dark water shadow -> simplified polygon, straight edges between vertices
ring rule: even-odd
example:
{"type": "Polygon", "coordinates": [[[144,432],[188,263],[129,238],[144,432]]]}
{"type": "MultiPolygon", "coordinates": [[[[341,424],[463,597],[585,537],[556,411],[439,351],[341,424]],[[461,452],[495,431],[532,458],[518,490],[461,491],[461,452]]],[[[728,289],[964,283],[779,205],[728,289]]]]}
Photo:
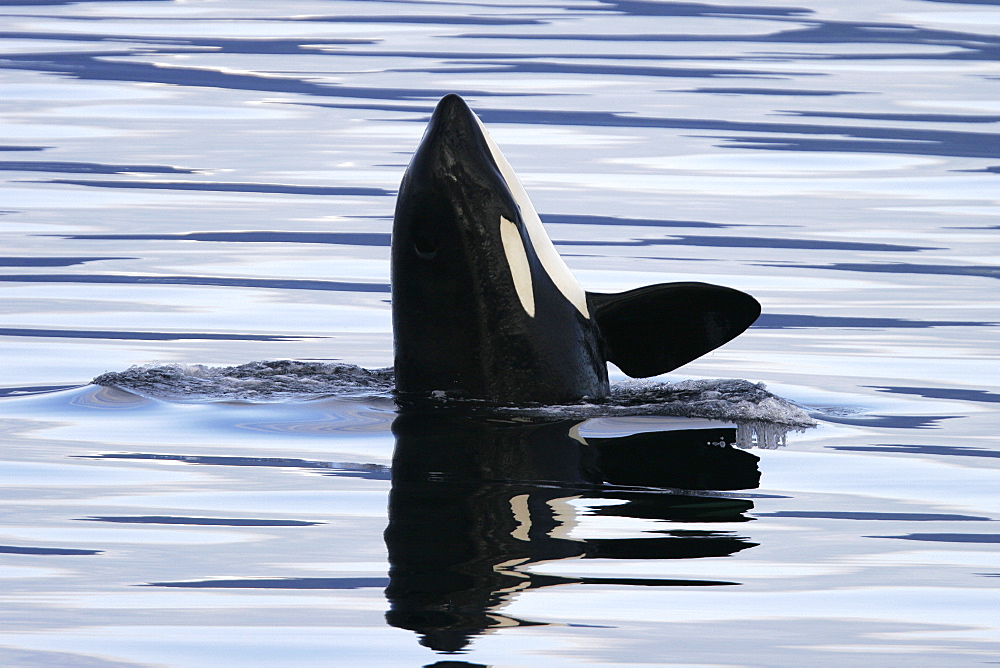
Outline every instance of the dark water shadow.
{"type": "Polygon", "coordinates": [[[76,389],[86,386],[82,384],[71,384],[67,385],[48,385],[28,386],[0,387],[0,398],[11,397],[16,397],[59,392],[65,390],[76,389]]]}
{"type": "Polygon", "coordinates": [[[124,340],[172,341],[185,340],[223,340],[276,342],[301,340],[303,338],[326,338],[324,337],[311,337],[214,333],[151,332],[140,332],[93,330],[67,330],[12,328],[0,328],[0,336],[25,337],[99,339],[124,340]]]}
{"type": "Polygon", "coordinates": [[[106,188],[147,189],[188,191],[233,192],[334,196],[393,196],[394,191],[381,188],[340,186],[307,186],[259,183],[251,183],[176,181],[138,181],[70,179],[50,179],[39,181],[25,181],[29,183],[47,183],[106,188]]]}
{"type": "Polygon", "coordinates": [[[286,290],[293,289],[335,291],[389,293],[390,285],[386,284],[298,279],[268,279],[178,276],[103,274],[0,274],[0,282],[56,283],[85,284],[142,284],[261,288],[286,290]]]}
{"type": "Polygon", "coordinates": [[[345,23],[411,24],[460,25],[492,25],[511,26],[544,25],[550,22],[539,19],[519,18],[496,16],[457,16],[441,14],[437,15],[411,15],[403,14],[395,16],[382,16],[378,15],[368,16],[357,15],[345,16],[320,16],[296,17],[289,20],[314,22],[345,23]]]}
{"type": "Polygon", "coordinates": [[[1000,394],[982,390],[947,388],[908,387],[902,386],[867,386],[879,391],[894,394],[914,395],[926,398],[991,403],[1000,403],[1000,394]]]}
{"type": "Polygon", "coordinates": [[[18,546],[4,546],[0,545],[0,554],[9,554],[38,555],[43,556],[60,555],[64,556],[69,555],[94,555],[102,553],[102,550],[77,549],[69,548],[28,547],[18,546]]]}
{"type": "Polygon", "coordinates": [[[321,525],[325,523],[316,521],[239,518],[215,518],[172,516],[98,516],[94,517],[78,518],[78,521],[105,522],[110,523],[135,524],[178,525],[207,526],[269,527],[300,527],[321,525]]]}
{"type": "Polygon", "coordinates": [[[745,522],[753,501],[711,491],[756,488],[759,484],[758,456],[728,445],[737,438],[733,427],[647,432],[615,437],[581,437],[578,420],[508,419],[415,412],[401,414],[392,425],[396,439],[386,541],[391,575],[386,591],[388,624],[417,632],[421,644],[441,652],[460,652],[477,636],[493,628],[538,624],[504,614],[501,608],[519,592],[562,584],[673,587],[737,585],[729,581],[625,577],[567,577],[534,573],[527,569],[533,564],[564,559],[683,559],[726,556],[757,545],[731,531],[672,529],[667,522],[745,522]],[[665,529],[644,537],[582,539],[567,533],[578,513],[568,501],[579,497],[606,501],[594,514],[662,520],[665,529]]]}
{"type": "Polygon", "coordinates": [[[729,228],[739,226],[732,223],[717,223],[702,221],[659,219],[633,218],[588,214],[541,214],[542,221],[546,224],[576,224],[610,226],[674,227],[691,228],[709,228],[716,229],[729,228]]]}
{"type": "Polygon", "coordinates": [[[993,123],[1000,122],[1000,115],[976,114],[913,113],[883,113],[795,111],[786,111],[782,113],[808,118],[828,118],[898,122],[943,123],[993,123]]]}
{"type": "Polygon", "coordinates": [[[708,17],[758,17],[762,18],[789,17],[800,17],[812,15],[814,10],[801,7],[783,7],[763,5],[735,5],[692,2],[660,2],[648,0],[601,0],[597,6],[580,7],[580,11],[603,12],[611,11],[636,16],[708,17]]]}
{"type": "Polygon", "coordinates": [[[135,453],[107,453],[98,455],[79,455],[74,457],[89,459],[106,460],[139,460],[170,461],[201,465],[276,468],[288,468],[312,470],[324,475],[359,478],[375,480],[388,480],[392,477],[389,467],[371,463],[353,463],[309,460],[294,458],[251,457],[237,456],[212,456],[135,453]]]}
{"type": "Polygon", "coordinates": [[[197,170],[169,166],[155,165],[120,165],[84,162],[52,161],[0,161],[0,171],[23,171],[65,173],[107,174],[141,173],[193,174],[197,170]]]}
{"type": "Polygon", "coordinates": [[[637,247],[652,246],[684,246],[813,250],[837,250],[867,252],[914,252],[928,250],[941,250],[941,248],[881,243],[829,241],[810,239],[789,239],[781,238],[700,236],[690,235],[672,235],[668,238],[654,239],[635,239],[623,241],[579,240],[552,240],[558,246],[633,246],[637,247]]]}
{"type": "Polygon", "coordinates": [[[93,262],[109,260],[134,260],[139,258],[131,257],[109,257],[0,257],[0,267],[24,266],[31,267],[66,267],[93,262]]]}
{"type": "Polygon", "coordinates": [[[936,542],[963,543],[992,544],[1000,544],[1000,534],[972,534],[950,533],[913,533],[913,534],[890,536],[865,536],[873,538],[887,538],[904,540],[936,542]]]}
{"type": "Polygon", "coordinates": [[[814,89],[808,90],[785,88],[737,87],[699,87],[694,89],[684,90],[678,90],[673,92],[707,93],[714,94],[759,96],[784,96],[807,97],[827,97],[845,95],[854,95],[862,93],[847,91],[823,90],[814,89]]]}
{"type": "Polygon", "coordinates": [[[120,2],[137,2],[141,1],[164,2],[169,2],[173,0],[4,0],[1,4],[7,6],[61,6],[77,4],[105,2],[103,3],[120,2]]]}
{"type": "Polygon", "coordinates": [[[870,446],[826,446],[834,450],[862,452],[874,452],[896,454],[911,454],[936,456],[957,456],[987,458],[1000,458],[1000,450],[992,450],[963,446],[886,444],[870,446]]]}
{"type": "MultiPolygon", "coordinates": [[[[390,233],[330,232],[253,231],[229,232],[216,232],[204,232],[149,234],[91,234],[69,235],[43,235],[75,240],[123,240],[154,241],[189,241],[243,243],[306,243],[390,247],[390,233]]],[[[129,258],[99,258],[103,259],[131,259],[129,258]]]]}
{"type": "MultiPolygon", "coordinates": [[[[961,415],[942,416],[912,415],[866,415],[854,417],[842,416],[819,413],[809,413],[814,419],[832,423],[867,427],[901,429],[935,429],[940,428],[939,422],[943,420],[961,418],[961,415]]],[[[845,446],[830,446],[835,449],[851,449],[845,446]]]]}
{"type": "Polygon", "coordinates": [[[329,578],[258,578],[236,579],[218,579],[199,581],[161,582],[151,583],[142,586],[150,586],[180,588],[266,589],[294,589],[298,590],[319,589],[327,590],[373,588],[384,588],[389,580],[383,577],[331,577],[329,578]]]}
{"type": "Polygon", "coordinates": [[[998,322],[974,321],[932,321],[895,318],[836,316],[820,316],[796,314],[781,314],[763,313],[751,327],[759,329],[837,328],[904,329],[917,329],[943,327],[981,327],[996,326],[998,322]]]}
{"type": "Polygon", "coordinates": [[[844,511],[777,511],[768,513],[756,513],[757,517],[799,518],[808,519],[825,519],[869,521],[993,521],[989,517],[954,514],[930,513],[876,512],[844,511]]]}
{"type": "Polygon", "coordinates": [[[938,265],[890,262],[892,263],[835,263],[824,265],[798,265],[771,263],[762,263],[757,266],[809,269],[826,269],[843,271],[879,273],[967,276],[1000,279],[1000,266],[982,265],[938,265]]]}
{"type": "MultiPolygon", "coordinates": [[[[505,74],[534,75],[538,74],[591,75],[614,77],[634,76],[664,78],[730,78],[734,77],[749,78],[781,78],[785,73],[775,70],[757,69],[653,66],[645,65],[618,65],[557,62],[538,60],[513,60],[507,59],[491,61],[479,58],[467,64],[462,64],[460,60],[454,65],[424,67],[398,71],[418,71],[423,73],[446,74],[505,74]]],[[[808,72],[798,72],[798,76],[810,76],[808,72]]]]}

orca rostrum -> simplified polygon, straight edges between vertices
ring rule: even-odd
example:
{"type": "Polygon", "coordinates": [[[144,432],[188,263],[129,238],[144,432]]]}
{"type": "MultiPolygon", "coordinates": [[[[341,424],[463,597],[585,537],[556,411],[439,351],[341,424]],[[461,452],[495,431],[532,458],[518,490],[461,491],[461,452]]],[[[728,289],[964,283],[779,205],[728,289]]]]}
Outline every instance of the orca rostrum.
{"type": "Polygon", "coordinates": [[[609,393],[607,361],[633,377],[648,377],[668,372],[713,350],[743,332],[760,314],[760,304],[752,297],[735,289],[695,282],[657,284],[616,294],[586,293],[559,256],[519,180],[482,123],[460,96],[450,93],[438,103],[421,142],[404,175],[397,200],[391,243],[392,304],[397,398],[404,401],[435,393],[507,404],[556,403],[604,399],[609,393]]]}

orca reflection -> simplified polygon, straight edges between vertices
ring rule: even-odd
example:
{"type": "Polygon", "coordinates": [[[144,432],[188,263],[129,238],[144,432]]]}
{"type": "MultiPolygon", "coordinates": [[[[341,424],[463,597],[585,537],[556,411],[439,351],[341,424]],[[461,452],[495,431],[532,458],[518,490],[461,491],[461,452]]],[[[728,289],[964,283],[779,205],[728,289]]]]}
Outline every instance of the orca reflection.
{"type": "Polygon", "coordinates": [[[561,403],[609,395],[607,360],[634,378],[660,375],[700,357],[742,333],[760,315],[760,305],[752,296],[726,287],[692,282],[652,285],[618,294],[588,293],[581,287],[556,251],[519,180],[477,116],[459,96],[451,94],[439,101],[422,141],[403,177],[396,205],[391,243],[392,302],[396,391],[403,400],[436,391],[504,403],[561,403]]]}
{"type": "Polygon", "coordinates": [[[570,501],[577,498],[605,500],[596,514],[680,522],[742,522],[753,505],[749,500],[680,490],[723,490],[756,488],[759,484],[758,457],[729,445],[735,438],[735,428],[719,428],[648,432],[614,438],[581,438],[578,421],[474,416],[449,413],[402,413],[392,425],[396,439],[386,541],[390,564],[388,623],[421,634],[421,644],[442,652],[460,651],[475,636],[496,627],[535,624],[505,615],[500,609],[516,592],[563,583],[659,586],[712,586],[738,583],[712,580],[565,577],[532,573],[525,568],[539,562],[573,558],[628,559],[671,559],[725,556],[756,545],[729,532],[664,528],[648,538],[584,539],[568,535],[576,512],[570,501]]]}

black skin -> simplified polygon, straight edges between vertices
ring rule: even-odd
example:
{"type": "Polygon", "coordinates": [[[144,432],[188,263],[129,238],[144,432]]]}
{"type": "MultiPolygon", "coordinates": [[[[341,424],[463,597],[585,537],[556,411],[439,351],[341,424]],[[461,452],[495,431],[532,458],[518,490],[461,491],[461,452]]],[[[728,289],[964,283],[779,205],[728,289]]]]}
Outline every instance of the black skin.
{"type": "Polygon", "coordinates": [[[581,313],[552,282],[532,247],[518,206],[496,164],[474,114],[458,95],[448,95],[438,103],[424,136],[402,180],[395,213],[392,240],[392,300],[397,400],[404,404],[443,390],[451,397],[478,399],[500,404],[559,403],[605,399],[609,392],[606,362],[610,360],[631,376],[646,377],[663,373],[695,359],[738,335],[758,317],[761,306],[750,296],[736,290],[699,283],[680,283],[649,286],[617,295],[587,293],[589,317],[581,313]],[[500,217],[515,223],[524,245],[532,280],[535,314],[529,316],[518,297],[500,236],[500,217]]]}
{"type": "Polygon", "coordinates": [[[397,392],[403,395],[442,390],[454,395],[503,403],[557,403],[577,400],[584,396],[603,399],[609,389],[602,341],[595,322],[583,316],[550,281],[528,240],[519,209],[492,157],[472,112],[458,96],[450,95],[439,103],[424,137],[402,181],[396,209],[392,243],[393,314],[397,392]],[[528,316],[516,293],[500,236],[500,217],[518,225],[532,272],[536,309],[535,317],[528,316]]]}

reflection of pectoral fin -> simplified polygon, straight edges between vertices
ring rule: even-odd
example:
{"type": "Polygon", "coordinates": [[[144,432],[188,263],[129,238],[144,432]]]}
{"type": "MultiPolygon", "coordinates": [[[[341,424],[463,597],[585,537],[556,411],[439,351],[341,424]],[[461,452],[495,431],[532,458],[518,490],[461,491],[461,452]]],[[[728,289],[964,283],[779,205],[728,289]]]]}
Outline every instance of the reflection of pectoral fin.
{"type": "Polygon", "coordinates": [[[652,538],[602,539],[587,540],[587,551],[582,558],[615,559],[682,559],[725,556],[759,545],[739,537],[711,535],[684,535],[652,538]]]}
{"type": "Polygon", "coordinates": [[[614,485],[660,487],[696,490],[724,490],[757,488],[760,480],[759,457],[749,452],[724,445],[735,441],[737,430],[728,427],[712,429],[695,429],[649,432],[614,438],[588,438],[589,443],[597,450],[597,464],[605,481],[614,485]]]}
{"type": "Polygon", "coordinates": [[[627,504],[601,506],[591,510],[591,514],[599,516],[649,519],[673,522],[725,523],[736,522],[747,522],[752,519],[744,515],[754,508],[753,501],[728,497],[679,495],[681,494],[627,495],[616,493],[612,498],[618,499],[627,498],[627,504]]]}
{"type": "Polygon", "coordinates": [[[671,579],[649,578],[619,578],[597,577],[570,577],[541,574],[531,574],[531,589],[552,586],[570,584],[583,584],[629,586],[715,586],[738,585],[738,582],[707,580],[671,579]]]}
{"type": "Polygon", "coordinates": [[[589,304],[606,342],[608,359],[631,377],[648,377],[668,372],[700,357],[734,338],[750,326],[759,316],[761,308],[756,299],[738,290],[704,283],[684,282],[648,286],[616,294],[587,293],[589,304]]]}

